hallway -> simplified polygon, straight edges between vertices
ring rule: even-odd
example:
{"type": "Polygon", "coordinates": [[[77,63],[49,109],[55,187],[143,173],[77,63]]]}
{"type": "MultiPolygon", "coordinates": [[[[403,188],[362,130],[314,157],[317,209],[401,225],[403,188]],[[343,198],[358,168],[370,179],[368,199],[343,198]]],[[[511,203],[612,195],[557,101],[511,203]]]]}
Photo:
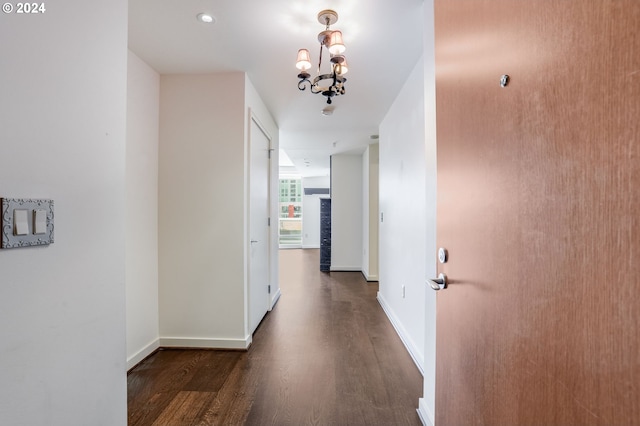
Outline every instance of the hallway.
{"type": "Polygon", "coordinates": [[[272,312],[268,313],[254,335],[253,343],[248,352],[199,350],[161,350],[134,369],[128,376],[128,419],[130,425],[368,425],[421,425],[416,409],[422,390],[422,376],[408,354],[376,299],[377,283],[367,283],[359,272],[335,272],[328,274],[319,272],[319,250],[280,250],[280,281],[282,296],[272,312]]]}

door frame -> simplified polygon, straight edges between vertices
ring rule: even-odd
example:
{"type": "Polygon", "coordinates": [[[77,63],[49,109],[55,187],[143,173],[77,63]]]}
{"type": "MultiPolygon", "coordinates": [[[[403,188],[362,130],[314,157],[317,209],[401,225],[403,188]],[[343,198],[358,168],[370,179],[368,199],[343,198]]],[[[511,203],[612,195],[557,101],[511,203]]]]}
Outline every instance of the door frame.
{"type": "MultiPolygon", "coordinates": [[[[246,180],[246,217],[245,252],[246,264],[245,297],[245,333],[250,340],[253,332],[251,322],[251,256],[250,252],[251,248],[251,171],[251,163],[253,144],[253,122],[255,124],[268,141],[268,146],[269,158],[267,170],[267,216],[270,220],[272,216],[272,166],[273,138],[251,108],[248,108],[247,133],[246,180]]],[[[267,248],[267,277],[266,282],[273,290],[272,275],[272,261],[273,257],[272,248],[272,235],[271,230],[273,224],[269,223],[266,242],[267,248]]],[[[267,292],[267,301],[266,299],[267,312],[272,309],[271,294],[267,292]]]]}

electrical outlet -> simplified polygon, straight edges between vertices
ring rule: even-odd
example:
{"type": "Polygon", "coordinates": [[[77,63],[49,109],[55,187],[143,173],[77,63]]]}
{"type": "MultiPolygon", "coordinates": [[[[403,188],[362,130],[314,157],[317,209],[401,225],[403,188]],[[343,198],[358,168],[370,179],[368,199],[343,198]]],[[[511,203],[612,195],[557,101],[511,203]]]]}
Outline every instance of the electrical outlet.
{"type": "Polygon", "coordinates": [[[402,285],[402,298],[404,299],[406,296],[406,292],[405,285],[402,285]]]}

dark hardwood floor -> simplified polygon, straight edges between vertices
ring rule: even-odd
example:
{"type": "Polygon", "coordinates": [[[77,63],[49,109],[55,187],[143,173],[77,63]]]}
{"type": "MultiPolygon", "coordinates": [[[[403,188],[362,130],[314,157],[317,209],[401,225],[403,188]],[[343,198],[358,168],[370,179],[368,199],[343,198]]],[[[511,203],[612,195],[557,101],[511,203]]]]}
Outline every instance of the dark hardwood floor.
{"type": "Polygon", "coordinates": [[[360,272],[319,273],[319,250],[280,250],[280,277],[282,297],[272,312],[268,313],[253,337],[253,343],[248,351],[190,350],[161,350],[136,367],[128,376],[128,422],[132,425],[421,425],[416,409],[422,393],[422,377],[376,300],[377,283],[367,283],[360,272]]]}

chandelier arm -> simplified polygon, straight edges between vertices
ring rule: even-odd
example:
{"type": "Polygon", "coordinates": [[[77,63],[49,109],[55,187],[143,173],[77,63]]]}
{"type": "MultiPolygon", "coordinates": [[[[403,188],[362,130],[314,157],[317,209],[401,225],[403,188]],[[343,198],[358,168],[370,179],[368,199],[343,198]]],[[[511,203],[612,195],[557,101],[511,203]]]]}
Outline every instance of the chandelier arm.
{"type": "Polygon", "coordinates": [[[315,94],[323,93],[333,93],[336,95],[344,94],[344,83],[347,79],[336,74],[323,74],[314,78],[310,83],[311,92],[315,94]],[[324,80],[332,80],[332,85],[328,86],[320,86],[320,82],[324,80]]]}
{"type": "Polygon", "coordinates": [[[307,82],[312,89],[312,85],[308,78],[301,78],[301,79],[298,83],[298,88],[301,92],[302,91],[306,90],[305,82],[306,84],[307,82]]]}
{"type": "Polygon", "coordinates": [[[318,85],[319,82],[323,80],[328,80],[333,78],[333,74],[321,74],[323,75],[319,75],[313,79],[312,84],[314,85],[318,85]]]}

